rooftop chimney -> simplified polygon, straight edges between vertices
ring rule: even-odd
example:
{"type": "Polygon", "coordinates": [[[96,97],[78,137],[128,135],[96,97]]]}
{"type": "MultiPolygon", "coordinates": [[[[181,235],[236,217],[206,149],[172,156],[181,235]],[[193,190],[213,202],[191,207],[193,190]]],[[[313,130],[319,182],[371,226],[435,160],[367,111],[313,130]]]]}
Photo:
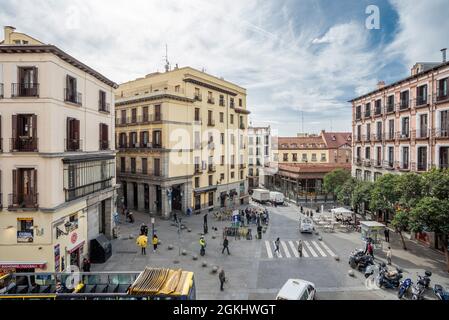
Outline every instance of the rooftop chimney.
{"type": "Polygon", "coordinates": [[[385,87],[385,82],[383,81],[379,81],[377,84],[377,89],[381,89],[385,87]]]}
{"type": "Polygon", "coordinates": [[[15,30],[15,28],[11,26],[4,26],[4,43],[7,44],[11,44],[11,41],[10,36],[15,30]]]}
{"type": "Polygon", "coordinates": [[[444,48],[440,50],[442,53],[442,58],[444,64],[446,61],[446,52],[447,48],[444,48]]]}

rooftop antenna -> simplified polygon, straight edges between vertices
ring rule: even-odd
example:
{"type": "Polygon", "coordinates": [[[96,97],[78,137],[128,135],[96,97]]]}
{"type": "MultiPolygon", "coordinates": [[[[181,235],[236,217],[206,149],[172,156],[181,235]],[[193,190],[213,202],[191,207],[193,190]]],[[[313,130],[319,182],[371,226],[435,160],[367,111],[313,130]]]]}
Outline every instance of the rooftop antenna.
{"type": "Polygon", "coordinates": [[[332,117],[330,120],[330,132],[333,132],[333,128],[332,117]]]}
{"type": "Polygon", "coordinates": [[[170,64],[168,58],[168,47],[166,43],[166,53],[164,57],[165,59],[165,70],[166,72],[170,71],[170,64]]]}

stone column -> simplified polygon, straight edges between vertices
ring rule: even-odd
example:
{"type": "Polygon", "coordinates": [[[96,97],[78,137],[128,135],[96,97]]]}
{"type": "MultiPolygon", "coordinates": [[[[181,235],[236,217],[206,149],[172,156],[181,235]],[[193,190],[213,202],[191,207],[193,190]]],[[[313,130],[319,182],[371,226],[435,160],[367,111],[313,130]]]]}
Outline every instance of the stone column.
{"type": "Polygon", "coordinates": [[[105,235],[108,239],[112,239],[113,237],[113,209],[113,198],[109,198],[104,200],[105,204],[105,235]]]}
{"type": "Polygon", "coordinates": [[[182,201],[182,209],[183,213],[186,213],[188,208],[192,206],[192,185],[191,181],[190,181],[183,184],[181,189],[183,194],[182,201]]]}
{"type": "Polygon", "coordinates": [[[133,209],[135,208],[134,199],[134,188],[133,183],[127,182],[127,201],[128,209],[133,209]]]}
{"type": "Polygon", "coordinates": [[[166,187],[162,187],[161,190],[161,198],[162,204],[161,208],[162,210],[161,215],[162,213],[162,218],[167,219],[171,218],[170,217],[170,214],[171,208],[169,208],[169,203],[167,193],[168,188],[166,187]]]}
{"type": "Polygon", "coordinates": [[[149,184],[149,206],[151,214],[156,215],[157,211],[157,207],[155,202],[156,200],[156,187],[157,186],[149,184]]]}
{"type": "Polygon", "coordinates": [[[138,211],[143,212],[145,212],[145,198],[144,200],[145,192],[144,185],[143,183],[139,183],[138,186],[138,211]]]}

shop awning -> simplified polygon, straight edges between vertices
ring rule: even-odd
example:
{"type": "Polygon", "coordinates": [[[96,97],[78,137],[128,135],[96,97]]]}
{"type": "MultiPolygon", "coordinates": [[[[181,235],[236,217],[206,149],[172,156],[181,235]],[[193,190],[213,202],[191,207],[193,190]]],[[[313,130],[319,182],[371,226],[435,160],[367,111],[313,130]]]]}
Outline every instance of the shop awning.
{"type": "Polygon", "coordinates": [[[0,268],[17,269],[28,269],[35,268],[44,269],[46,266],[47,262],[43,262],[41,261],[37,262],[33,261],[34,262],[14,261],[0,261],[0,268]]]}
{"type": "Polygon", "coordinates": [[[215,186],[206,186],[208,187],[199,188],[195,189],[194,192],[195,193],[203,193],[207,192],[216,191],[217,189],[217,187],[215,186]]]}
{"type": "Polygon", "coordinates": [[[73,248],[67,250],[68,253],[70,254],[82,247],[84,245],[85,241],[83,241],[81,242],[73,247],[73,248]]]}

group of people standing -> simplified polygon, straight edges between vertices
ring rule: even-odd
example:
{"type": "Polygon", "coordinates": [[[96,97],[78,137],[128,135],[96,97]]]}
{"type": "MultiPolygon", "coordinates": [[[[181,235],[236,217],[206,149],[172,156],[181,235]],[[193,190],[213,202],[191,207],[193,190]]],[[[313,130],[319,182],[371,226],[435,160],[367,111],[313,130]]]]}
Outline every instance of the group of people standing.
{"type": "Polygon", "coordinates": [[[258,225],[264,224],[268,224],[269,218],[268,210],[265,207],[264,209],[260,208],[252,208],[246,207],[245,210],[239,210],[240,216],[240,220],[243,224],[246,217],[246,223],[249,227],[250,223],[258,225]]]}
{"type": "MultiPolygon", "coordinates": [[[[137,245],[141,248],[141,253],[142,255],[146,255],[146,248],[148,244],[148,228],[143,222],[140,229],[140,234],[136,241],[137,245]]],[[[159,241],[159,240],[156,234],[154,234],[152,238],[153,252],[154,254],[157,250],[157,248],[159,241]]]]}

